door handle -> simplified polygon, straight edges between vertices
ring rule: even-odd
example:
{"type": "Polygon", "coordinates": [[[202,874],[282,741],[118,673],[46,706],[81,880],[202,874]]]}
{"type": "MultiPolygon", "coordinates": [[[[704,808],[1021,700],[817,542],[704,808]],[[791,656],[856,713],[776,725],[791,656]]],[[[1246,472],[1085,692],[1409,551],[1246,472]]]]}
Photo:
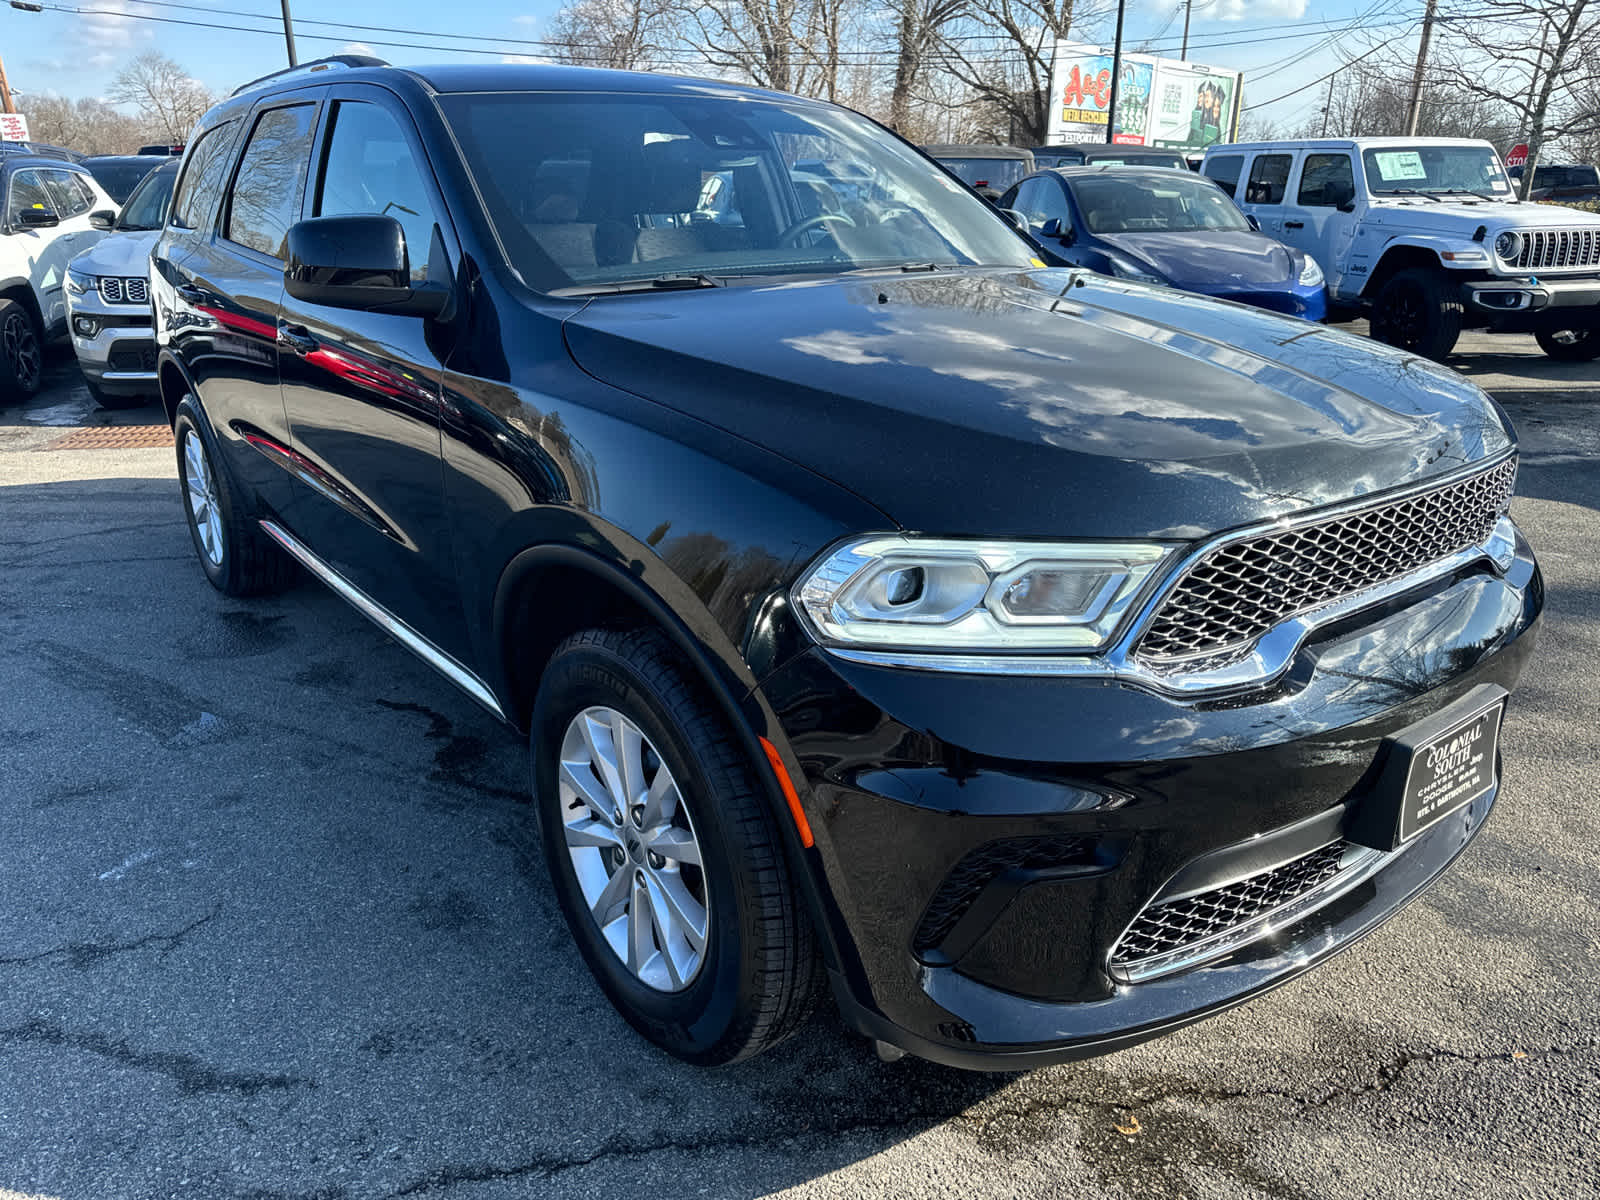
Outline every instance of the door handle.
{"type": "Polygon", "coordinates": [[[311,353],[317,349],[318,343],[304,326],[280,322],[277,328],[277,343],[301,357],[311,353]]]}
{"type": "Polygon", "coordinates": [[[189,304],[197,306],[204,303],[207,297],[202,290],[191,285],[184,284],[176,286],[175,293],[179,299],[189,304]]]}
{"type": "Polygon", "coordinates": [[[1283,228],[1288,229],[1301,229],[1305,226],[1303,221],[1285,221],[1283,224],[1283,228]]]}

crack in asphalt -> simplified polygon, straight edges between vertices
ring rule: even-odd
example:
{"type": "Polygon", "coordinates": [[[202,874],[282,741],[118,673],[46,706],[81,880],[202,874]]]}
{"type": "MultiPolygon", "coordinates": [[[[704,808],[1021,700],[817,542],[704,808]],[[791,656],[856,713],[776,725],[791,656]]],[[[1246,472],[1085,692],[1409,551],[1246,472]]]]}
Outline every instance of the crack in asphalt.
{"type": "Polygon", "coordinates": [[[194,1055],[168,1051],[140,1051],[129,1046],[127,1041],[96,1033],[75,1033],[45,1021],[35,1019],[7,1028],[0,1028],[0,1046],[48,1046],[76,1050],[104,1058],[120,1066],[162,1074],[173,1080],[181,1094],[230,1093],[251,1096],[266,1090],[284,1090],[300,1086],[315,1087],[315,1081],[306,1077],[280,1073],[227,1071],[210,1065],[194,1055]]]}
{"type": "MultiPolygon", "coordinates": [[[[948,1123],[981,1135],[987,1126],[1010,1120],[1024,1121],[1041,1115],[1075,1108],[1116,1117],[1112,1127],[1118,1140],[1133,1144],[1138,1138],[1119,1129],[1128,1114],[1149,1109],[1164,1101],[1216,1103],[1253,1099],[1282,1099],[1303,1107],[1319,1107],[1389,1090],[1413,1067],[1443,1060],[1480,1064],[1493,1062],[1536,1061],[1574,1052],[1570,1047],[1552,1047],[1536,1050],[1474,1054],[1444,1049],[1408,1052],[1381,1066],[1373,1079],[1356,1087],[1334,1087],[1311,1094],[1278,1088],[1222,1089],[1165,1084],[1116,1097],[1063,1094],[1017,1104],[977,1104],[973,1111],[953,1113],[936,1109],[915,1109],[888,1116],[860,1115],[788,1128],[771,1134],[729,1133],[687,1138],[662,1137],[645,1141],[619,1137],[608,1138],[588,1154],[541,1154],[513,1164],[452,1164],[438,1167],[383,1195],[385,1200],[397,1200],[460,1185],[496,1182],[533,1176],[545,1180],[607,1160],[638,1158],[664,1152],[692,1153],[742,1149],[766,1149],[862,1134],[916,1131],[948,1123]]],[[[1305,1195],[1290,1183],[1253,1172],[1250,1182],[1268,1194],[1301,1200],[1305,1195]]]]}
{"type": "Polygon", "coordinates": [[[117,954],[138,950],[157,943],[165,943],[156,961],[162,960],[193,933],[219,915],[221,908],[220,903],[208,913],[171,933],[150,933],[131,941],[108,943],[73,942],[25,956],[0,957],[0,966],[27,965],[63,956],[73,968],[84,969],[103,959],[117,954]]]}

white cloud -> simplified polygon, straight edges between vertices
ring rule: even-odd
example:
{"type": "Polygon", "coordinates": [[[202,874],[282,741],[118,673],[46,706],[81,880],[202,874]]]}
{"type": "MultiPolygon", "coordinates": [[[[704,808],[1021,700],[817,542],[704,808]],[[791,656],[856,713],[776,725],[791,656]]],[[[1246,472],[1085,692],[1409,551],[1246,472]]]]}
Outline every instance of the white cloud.
{"type": "Polygon", "coordinates": [[[531,27],[537,24],[538,19],[535,15],[527,14],[512,17],[514,23],[527,27],[531,27]]]}
{"type": "Polygon", "coordinates": [[[501,62],[516,64],[546,64],[548,60],[538,56],[522,54],[506,54],[501,56],[501,62]]]}
{"type": "Polygon", "coordinates": [[[127,49],[137,41],[147,40],[152,36],[149,30],[127,16],[131,10],[125,0],[106,0],[94,9],[86,10],[72,23],[70,37],[82,45],[107,49],[127,49]]]}
{"type": "Polygon", "coordinates": [[[338,53],[356,55],[376,56],[376,51],[370,46],[361,42],[349,42],[340,47],[338,53]]]}
{"type": "Polygon", "coordinates": [[[1276,18],[1299,19],[1305,15],[1308,5],[1307,0],[1218,0],[1210,15],[1220,21],[1237,21],[1249,18],[1276,18]]]}

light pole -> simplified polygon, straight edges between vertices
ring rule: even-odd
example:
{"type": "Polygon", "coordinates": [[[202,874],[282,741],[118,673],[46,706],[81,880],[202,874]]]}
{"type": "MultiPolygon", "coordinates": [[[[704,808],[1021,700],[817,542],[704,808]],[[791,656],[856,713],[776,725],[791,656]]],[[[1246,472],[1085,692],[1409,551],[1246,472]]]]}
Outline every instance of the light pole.
{"type": "Polygon", "coordinates": [[[289,67],[296,67],[298,63],[289,0],[281,0],[282,15],[289,67]]]}
{"type": "Polygon", "coordinates": [[[1116,114],[1120,80],[1120,73],[1126,0],[1118,0],[1117,15],[1108,116],[1106,143],[1111,145],[1115,140],[1116,114]]]}
{"type": "MultiPolygon", "coordinates": [[[[3,62],[0,62],[0,107],[5,113],[16,114],[16,109],[12,92],[5,74],[3,62]]],[[[10,7],[17,10],[34,13],[42,13],[43,8],[42,4],[29,2],[25,0],[10,0],[10,7]]]]}

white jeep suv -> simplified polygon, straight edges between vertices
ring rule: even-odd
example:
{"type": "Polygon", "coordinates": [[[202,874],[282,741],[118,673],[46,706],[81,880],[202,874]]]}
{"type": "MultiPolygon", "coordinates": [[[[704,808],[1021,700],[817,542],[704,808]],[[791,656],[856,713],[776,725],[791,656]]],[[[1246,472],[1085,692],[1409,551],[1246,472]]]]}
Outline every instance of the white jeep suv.
{"type": "Polygon", "coordinates": [[[0,155],[0,289],[0,404],[23,398],[37,390],[42,380],[44,342],[66,334],[67,309],[64,285],[69,260],[104,236],[102,229],[91,223],[91,213],[107,228],[117,215],[118,207],[85,169],[69,162],[30,155],[0,155]]]}
{"type": "Polygon", "coordinates": [[[1207,149],[1202,168],[1274,237],[1311,255],[1322,266],[1333,305],[1369,313],[1373,337],[1437,360],[1449,354],[1464,326],[1533,334],[1551,358],[1582,362],[1600,356],[1600,216],[1567,207],[1519,202],[1496,151],[1486,140],[1374,137],[1214,145],[1207,149]]]}

